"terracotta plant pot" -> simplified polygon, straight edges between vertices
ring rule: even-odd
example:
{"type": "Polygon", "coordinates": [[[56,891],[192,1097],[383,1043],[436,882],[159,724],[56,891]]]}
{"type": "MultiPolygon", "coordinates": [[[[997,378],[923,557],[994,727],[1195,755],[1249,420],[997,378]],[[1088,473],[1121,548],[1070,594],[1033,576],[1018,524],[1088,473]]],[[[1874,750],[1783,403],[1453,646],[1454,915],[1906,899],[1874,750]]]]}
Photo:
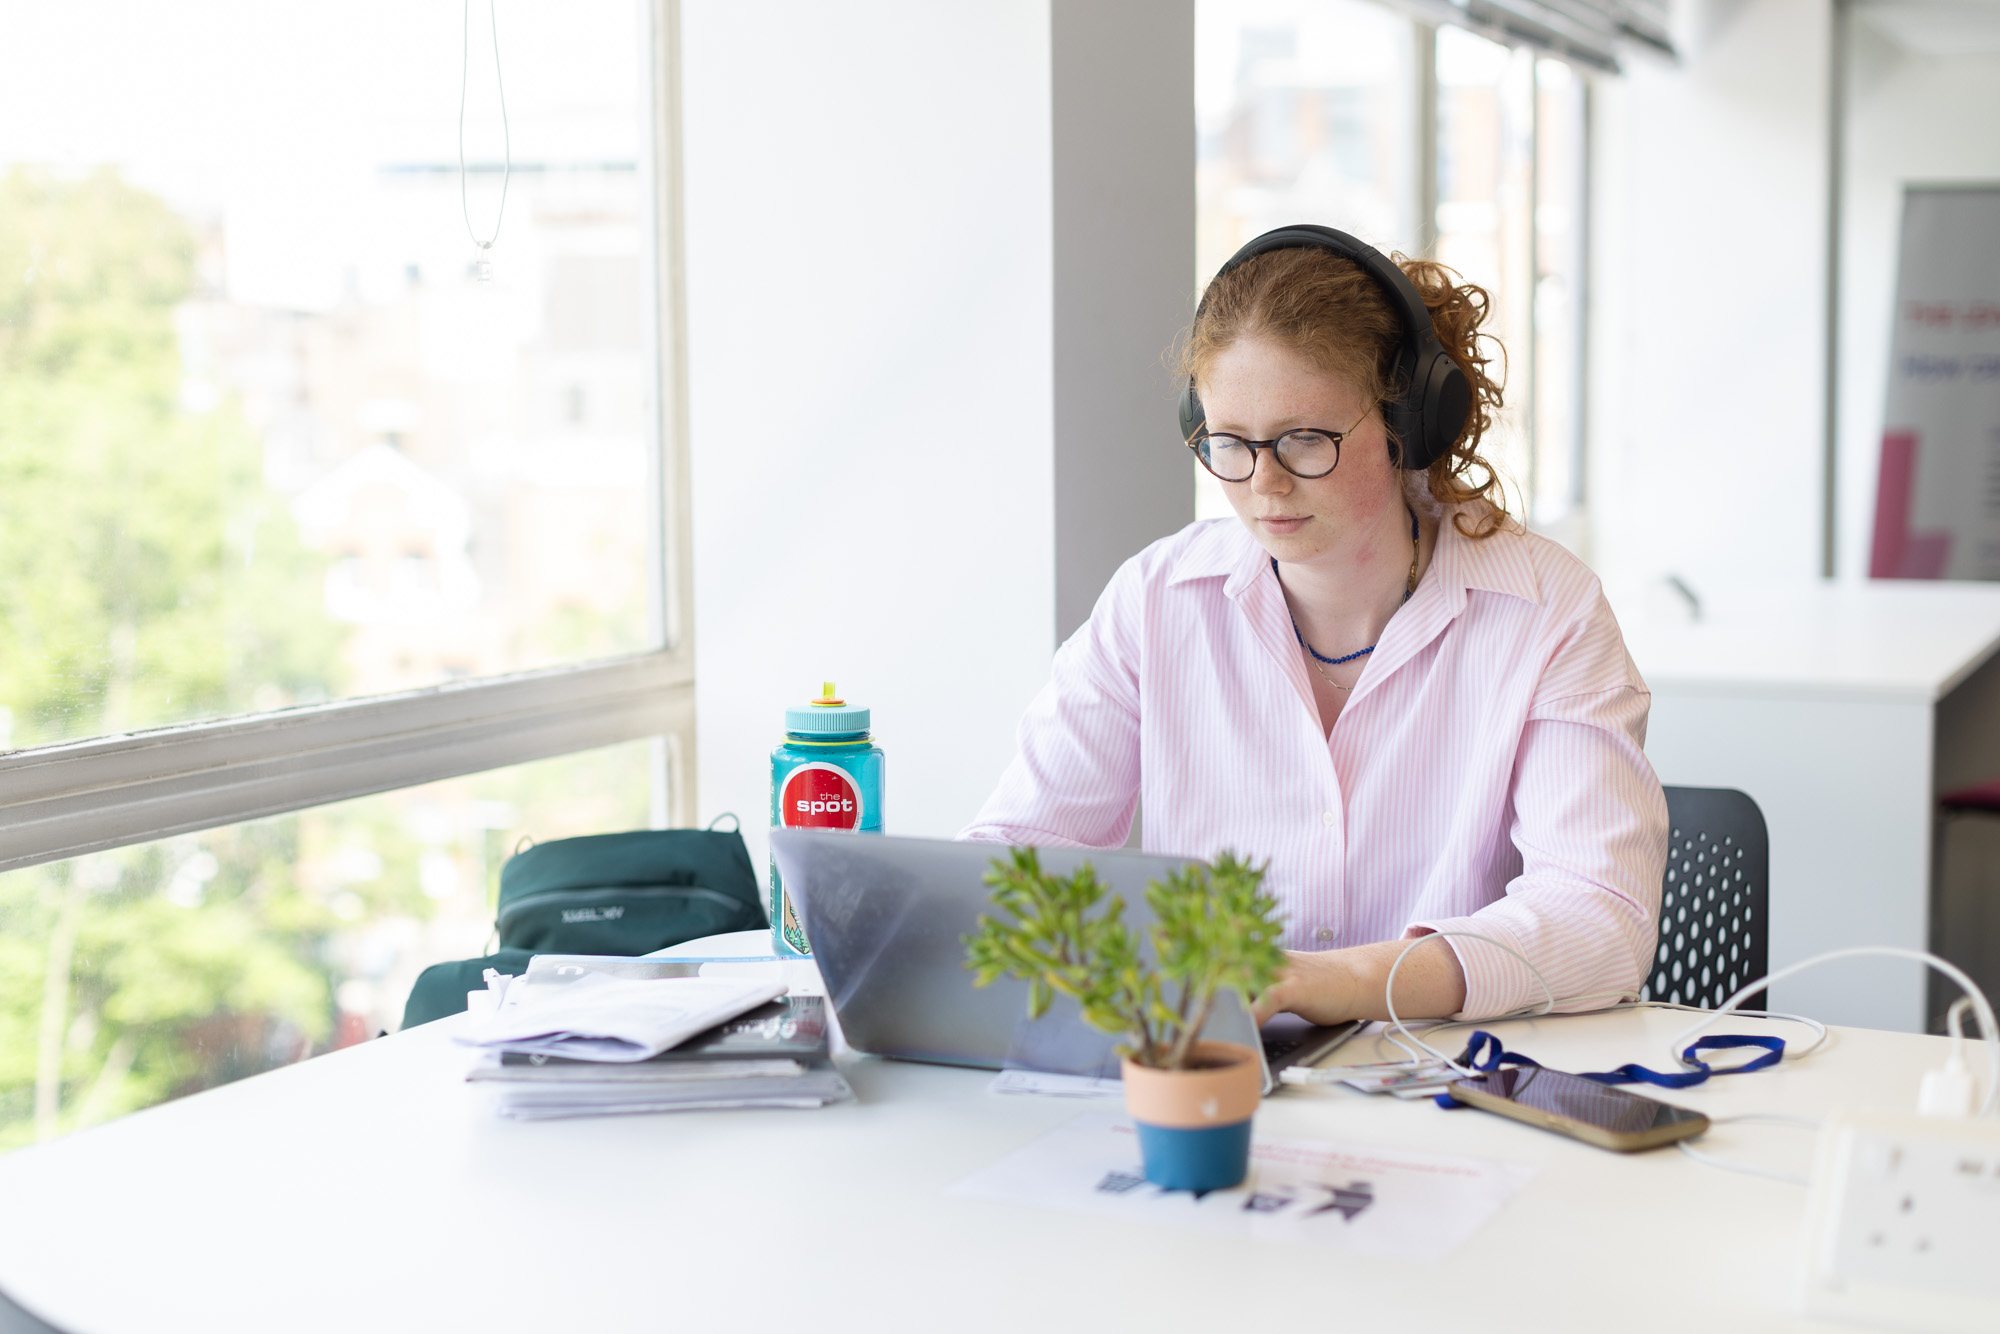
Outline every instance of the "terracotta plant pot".
{"type": "Polygon", "coordinates": [[[1126,1106],[1138,1129],[1146,1179],[1166,1189],[1203,1192],[1236,1186],[1247,1176],[1252,1120],[1261,1099],[1261,1073],[1255,1052],[1236,1043],[1198,1042],[1195,1053],[1200,1069],[1164,1070],[1141,1066],[1126,1058],[1122,1069],[1126,1106]]]}

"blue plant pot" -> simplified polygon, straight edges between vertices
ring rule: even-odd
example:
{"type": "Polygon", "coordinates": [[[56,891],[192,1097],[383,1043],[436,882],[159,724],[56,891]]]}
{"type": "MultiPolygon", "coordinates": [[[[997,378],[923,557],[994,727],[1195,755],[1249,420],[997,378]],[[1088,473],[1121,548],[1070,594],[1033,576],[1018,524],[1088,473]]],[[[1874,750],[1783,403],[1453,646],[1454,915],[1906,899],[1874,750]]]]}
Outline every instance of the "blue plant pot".
{"type": "Polygon", "coordinates": [[[1146,1180],[1166,1189],[1202,1193],[1234,1187],[1247,1177],[1252,1133],[1252,1119],[1229,1124],[1197,1128],[1171,1128],[1136,1122],[1146,1180]]]}

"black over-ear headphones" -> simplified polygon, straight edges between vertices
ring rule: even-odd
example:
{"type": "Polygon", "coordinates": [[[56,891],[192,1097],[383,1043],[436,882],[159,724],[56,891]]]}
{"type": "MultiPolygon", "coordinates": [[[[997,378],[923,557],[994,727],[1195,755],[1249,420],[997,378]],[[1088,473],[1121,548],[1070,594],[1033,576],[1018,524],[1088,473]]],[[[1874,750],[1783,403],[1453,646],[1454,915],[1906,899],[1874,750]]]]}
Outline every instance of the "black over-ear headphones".
{"type": "MultiPolygon", "coordinates": [[[[1216,273],[1217,280],[1256,256],[1277,250],[1297,248],[1321,249],[1354,261],[1384,289],[1402,317],[1405,334],[1394,368],[1395,378],[1406,387],[1401,397],[1382,404],[1384,420],[1394,439],[1402,443],[1401,467],[1419,471],[1448,455],[1468,419],[1472,392],[1466,377],[1445,351],[1423,299],[1401,268],[1374,248],[1344,232],[1308,223],[1271,230],[1247,243],[1216,273]]],[[[1205,424],[1205,414],[1191,376],[1181,394],[1179,412],[1183,440],[1190,440],[1205,424]]],[[[1205,294],[1196,319],[1207,301],[1205,294]]]]}

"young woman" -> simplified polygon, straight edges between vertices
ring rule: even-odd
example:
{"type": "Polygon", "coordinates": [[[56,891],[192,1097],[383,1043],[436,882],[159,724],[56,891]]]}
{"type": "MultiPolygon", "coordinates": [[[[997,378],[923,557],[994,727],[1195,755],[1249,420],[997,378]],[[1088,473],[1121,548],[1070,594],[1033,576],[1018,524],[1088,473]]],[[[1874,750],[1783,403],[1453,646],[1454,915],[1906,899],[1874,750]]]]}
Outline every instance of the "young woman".
{"type": "MultiPolygon", "coordinates": [[[[1221,481],[1237,519],[1198,522],[1132,557],[1111,580],[1088,622],[1056,654],[1051,681],[1022,720],[1017,757],[964,837],[1013,843],[1119,847],[1140,808],[1147,851],[1208,858],[1227,848],[1270,863],[1265,884],[1284,910],[1290,963],[1283,980],[1258,1000],[1259,1018],[1284,1009],[1318,1022],[1384,1017],[1387,972],[1412,936],[1472,931],[1519,952],[1571,1009],[1606,1004],[1641,987],[1653,961],[1667,834],[1664,795],[1642,750],[1649,697],[1593,574],[1565,551],[1509,518],[1480,445],[1502,398],[1480,347],[1487,295],[1434,262],[1389,259],[1328,228],[1286,228],[1251,243],[1210,283],[1185,343],[1187,443],[1221,481]]],[[[1515,956],[1463,934],[1412,951],[1396,975],[1397,1012],[1407,1017],[1490,1016],[1543,1003],[1543,987],[1515,956]]]]}

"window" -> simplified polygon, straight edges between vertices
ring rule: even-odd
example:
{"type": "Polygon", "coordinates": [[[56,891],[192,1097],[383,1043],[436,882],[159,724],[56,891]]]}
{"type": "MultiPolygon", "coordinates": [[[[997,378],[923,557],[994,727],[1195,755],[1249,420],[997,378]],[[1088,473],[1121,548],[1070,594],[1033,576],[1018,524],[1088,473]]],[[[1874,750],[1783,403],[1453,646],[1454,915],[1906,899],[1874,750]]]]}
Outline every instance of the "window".
{"type": "Polygon", "coordinates": [[[521,842],[644,825],[649,745],[637,742],[0,873],[0,1151],[87,1126],[151,1103],[355,1043],[396,1028],[412,982],[427,963],[484,954],[492,932],[500,864],[521,842]]]}
{"type": "Polygon", "coordinates": [[[1437,31],[1437,258],[1489,292],[1493,304],[1487,328],[1508,352],[1507,364],[1488,368],[1504,376],[1508,401],[1484,450],[1507,478],[1510,506],[1518,510],[1532,473],[1531,415],[1527,408],[1532,378],[1533,55],[1502,46],[1460,29],[1447,27],[1437,31]]]}
{"type": "Polygon", "coordinates": [[[1410,22],[1366,0],[1299,0],[1253,4],[1238,0],[1205,0],[1197,7],[1198,267],[1204,279],[1250,238],[1274,227],[1301,220],[1327,222],[1387,248],[1411,249],[1417,222],[1416,31],[1410,22]]]}
{"type": "Polygon", "coordinates": [[[1543,59],[1536,62],[1536,148],[1534,336],[1532,519],[1539,528],[1573,541],[1581,541],[1585,485],[1583,423],[1587,195],[1585,191],[1585,80],[1565,62],[1543,59]]]}
{"type": "Polygon", "coordinates": [[[131,1081],[102,1083],[137,998],[179,966],[135,947],[98,973],[77,952],[146,920],[230,977],[231,1051],[202,1080],[394,1025],[401,982],[427,962],[468,955],[504,833],[562,834],[688,818],[677,774],[691,747],[691,653],[677,626],[687,600],[677,264],[677,112],[671,0],[457,7],[200,0],[162,10],[81,0],[11,10],[0,54],[0,918],[0,1125],[20,1124],[21,1071],[49,1063],[48,1024],[62,1026],[60,1069],[37,1076],[44,1131],[81,1114],[70,1058],[99,1066],[97,1112],[192,1085],[145,1071],[154,1030],[132,1029],[131,1081]]]}
{"type": "MultiPolygon", "coordinates": [[[[1432,28],[1371,0],[1203,0],[1197,9],[1198,280],[1204,282],[1245,240],[1285,222],[1317,221],[1355,234],[1386,251],[1433,255],[1488,290],[1494,302],[1489,327],[1509,353],[1506,404],[1487,451],[1503,472],[1511,507],[1560,537],[1581,532],[1584,206],[1584,82],[1570,65],[1451,26],[1432,28]]],[[[1202,518],[1230,513],[1220,485],[1196,466],[1197,512],[1202,518]]]]}
{"type": "Polygon", "coordinates": [[[1506,403],[1488,453],[1507,477],[1511,506],[1537,527],[1570,533],[1582,497],[1581,392],[1582,378],[1583,80],[1566,64],[1447,26],[1436,31],[1438,101],[1436,257],[1488,290],[1494,303],[1490,328],[1507,350],[1506,403]]]}
{"type": "Polygon", "coordinates": [[[11,746],[29,746],[336,698],[373,695],[647,649],[658,639],[647,613],[652,380],[647,344],[647,104],[637,9],[625,0],[501,10],[499,54],[509,68],[504,122],[484,13],[463,42],[457,7],[199,4],[158,10],[82,3],[41,10],[0,76],[0,245],[10,256],[5,348],[16,390],[0,400],[6,463],[0,521],[13,535],[0,577],[10,633],[0,680],[11,746]],[[467,76],[462,205],[458,119],[462,49],[467,76]],[[498,237],[483,269],[472,237],[498,237]]]}

